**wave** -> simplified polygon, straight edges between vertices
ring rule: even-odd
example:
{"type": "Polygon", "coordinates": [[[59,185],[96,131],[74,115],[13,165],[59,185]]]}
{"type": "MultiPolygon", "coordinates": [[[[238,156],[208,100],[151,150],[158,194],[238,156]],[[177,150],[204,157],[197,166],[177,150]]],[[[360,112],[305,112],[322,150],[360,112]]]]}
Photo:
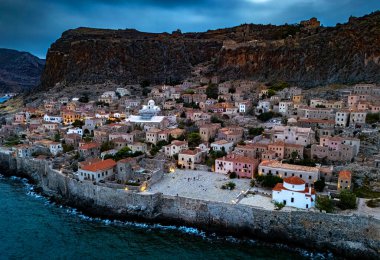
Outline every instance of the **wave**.
{"type": "MultiPolygon", "coordinates": [[[[285,250],[287,251],[294,252],[305,258],[321,260],[326,259],[335,259],[334,255],[331,253],[322,253],[309,251],[305,249],[290,247],[284,244],[276,243],[271,243],[250,239],[241,239],[231,236],[218,235],[215,233],[210,233],[208,234],[204,231],[193,227],[169,225],[155,224],[141,222],[125,221],[105,219],[88,216],[74,208],[67,206],[58,204],[50,200],[36,191],[34,185],[29,183],[28,179],[15,176],[11,176],[9,179],[23,184],[26,194],[36,199],[42,200],[46,206],[54,206],[62,210],[67,214],[77,217],[86,222],[93,222],[108,226],[126,227],[130,227],[145,230],[148,232],[157,230],[164,231],[179,232],[185,234],[199,237],[210,242],[221,241],[236,244],[246,244],[250,246],[254,245],[285,250]]],[[[7,178],[0,174],[0,179],[7,178]]]]}

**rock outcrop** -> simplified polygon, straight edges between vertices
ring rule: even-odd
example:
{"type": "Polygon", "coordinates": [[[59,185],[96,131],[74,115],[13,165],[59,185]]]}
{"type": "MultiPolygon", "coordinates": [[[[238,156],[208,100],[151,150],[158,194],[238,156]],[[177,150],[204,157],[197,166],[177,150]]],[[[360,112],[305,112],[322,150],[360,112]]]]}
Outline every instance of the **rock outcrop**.
{"type": "Polygon", "coordinates": [[[45,64],[45,60],[40,59],[32,54],[25,52],[20,52],[15,50],[7,49],[0,48],[0,92],[18,92],[22,91],[27,90],[40,84],[40,77],[43,70],[45,64]]]}
{"type": "Polygon", "coordinates": [[[181,81],[191,76],[194,68],[206,64],[200,76],[218,75],[223,79],[236,79],[241,78],[267,81],[274,80],[285,80],[301,86],[308,87],[333,83],[380,82],[380,11],[360,18],[350,18],[348,23],[331,27],[319,27],[319,21],[299,24],[278,26],[245,24],[236,27],[209,31],[201,33],[184,33],[178,32],[157,34],[140,32],[135,30],[111,30],[80,28],[64,32],[61,38],[51,45],[47,55],[47,62],[42,78],[42,89],[52,88],[56,83],[79,84],[83,83],[88,84],[103,83],[109,81],[119,84],[138,83],[146,79],[153,83],[160,83],[181,81]]]}

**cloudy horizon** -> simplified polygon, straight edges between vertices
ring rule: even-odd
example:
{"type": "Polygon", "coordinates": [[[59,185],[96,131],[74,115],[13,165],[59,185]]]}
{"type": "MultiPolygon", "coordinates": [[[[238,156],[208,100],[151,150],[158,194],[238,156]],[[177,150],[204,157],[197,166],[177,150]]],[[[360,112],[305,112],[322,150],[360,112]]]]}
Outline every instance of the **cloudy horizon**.
{"type": "Polygon", "coordinates": [[[90,27],[112,29],[134,28],[140,31],[153,32],[171,32],[179,28],[184,32],[192,32],[236,26],[243,23],[272,24],[296,23],[311,17],[317,17],[324,26],[333,26],[337,23],[345,23],[350,16],[362,16],[380,9],[380,1],[372,0],[365,1],[355,0],[286,0],[282,1],[270,0],[189,0],[178,1],[174,0],[83,0],[79,2],[74,0],[37,0],[26,2],[22,0],[0,0],[0,47],[29,52],[43,59],[49,47],[65,30],[81,27],[90,27]]]}

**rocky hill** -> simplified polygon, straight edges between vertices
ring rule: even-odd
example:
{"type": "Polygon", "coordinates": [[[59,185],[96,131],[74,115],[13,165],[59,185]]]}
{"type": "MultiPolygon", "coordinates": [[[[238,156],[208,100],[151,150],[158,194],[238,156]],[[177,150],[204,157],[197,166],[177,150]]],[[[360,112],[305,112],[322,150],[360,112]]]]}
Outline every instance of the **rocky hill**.
{"type": "Polygon", "coordinates": [[[204,68],[201,72],[201,76],[219,75],[223,79],[233,79],[242,78],[266,81],[282,79],[304,87],[310,87],[332,83],[380,82],[380,11],[360,18],[351,17],[348,23],[331,27],[319,27],[319,23],[315,24],[309,22],[300,24],[279,26],[246,24],[235,27],[208,31],[201,33],[184,33],[178,32],[157,34],[140,32],[135,30],[113,30],[80,28],[64,32],[61,38],[51,45],[47,55],[46,67],[43,73],[41,88],[46,89],[53,87],[56,83],[77,84],[92,84],[110,81],[117,84],[136,83],[147,80],[153,83],[161,83],[179,81],[192,76],[193,68],[204,68]]]}
{"type": "Polygon", "coordinates": [[[44,67],[45,61],[29,53],[25,52],[20,52],[15,50],[7,49],[0,48],[0,93],[11,92],[18,92],[29,89],[36,86],[40,83],[40,77],[44,67]]]}

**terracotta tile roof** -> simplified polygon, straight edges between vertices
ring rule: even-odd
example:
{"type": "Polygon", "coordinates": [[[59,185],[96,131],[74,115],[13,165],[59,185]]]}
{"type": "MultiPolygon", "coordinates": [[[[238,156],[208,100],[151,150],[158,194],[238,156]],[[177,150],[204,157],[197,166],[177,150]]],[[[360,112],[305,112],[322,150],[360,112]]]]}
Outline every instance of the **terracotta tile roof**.
{"type": "Polygon", "coordinates": [[[291,176],[293,177],[284,178],[284,182],[295,185],[298,185],[305,184],[305,181],[301,179],[302,178],[295,176],[291,176]]]}
{"type": "Polygon", "coordinates": [[[84,166],[85,166],[95,163],[102,161],[100,158],[92,158],[85,161],[81,162],[79,162],[80,169],[81,168],[84,166]]]}
{"type": "Polygon", "coordinates": [[[346,170],[343,170],[339,172],[339,179],[351,179],[352,173],[350,171],[346,170]]]}
{"type": "MultiPolygon", "coordinates": [[[[305,187],[305,190],[301,191],[296,191],[290,190],[284,187],[283,184],[284,183],[277,183],[275,187],[271,190],[274,191],[289,190],[289,191],[301,193],[305,193],[305,196],[308,196],[309,190],[310,188],[309,187],[305,187]]],[[[311,194],[315,194],[315,189],[311,188],[311,194]]]]}
{"type": "Polygon", "coordinates": [[[223,140],[219,140],[212,143],[211,142],[211,146],[212,144],[221,145],[232,143],[232,142],[227,141],[222,139],[223,140]]]}
{"type": "Polygon", "coordinates": [[[82,169],[83,170],[94,172],[98,171],[107,170],[116,166],[116,162],[115,161],[111,159],[107,159],[107,160],[96,162],[89,165],[83,166],[82,169]]]}
{"type": "Polygon", "coordinates": [[[195,150],[189,150],[191,149],[181,151],[180,154],[191,155],[195,155],[203,151],[197,148],[193,149],[195,150]]]}
{"type": "Polygon", "coordinates": [[[117,163],[127,163],[136,162],[136,159],[131,157],[127,158],[117,161],[119,162],[117,163]]]}
{"type": "Polygon", "coordinates": [[[78,148],[81,150],[84,150],[98,148],[99,146],[99,144],[97,143],[87,143],[78,148]]]}
{"type": "Polygon", "coordinates": [[[187,141],[184,141],[174,140],[170,143],[173,145],[179,146],[183,145],[188,144],[187,141]]]}
{"type": "Polygon", "coordinates": [[[250,157],[240,156],[236,155],[233,155],[229,156],[216,159],[217,160],[222,161],[226,161],[236,163],[241,163],[254,164],[258,164],[258,160],[250,157]]]}

